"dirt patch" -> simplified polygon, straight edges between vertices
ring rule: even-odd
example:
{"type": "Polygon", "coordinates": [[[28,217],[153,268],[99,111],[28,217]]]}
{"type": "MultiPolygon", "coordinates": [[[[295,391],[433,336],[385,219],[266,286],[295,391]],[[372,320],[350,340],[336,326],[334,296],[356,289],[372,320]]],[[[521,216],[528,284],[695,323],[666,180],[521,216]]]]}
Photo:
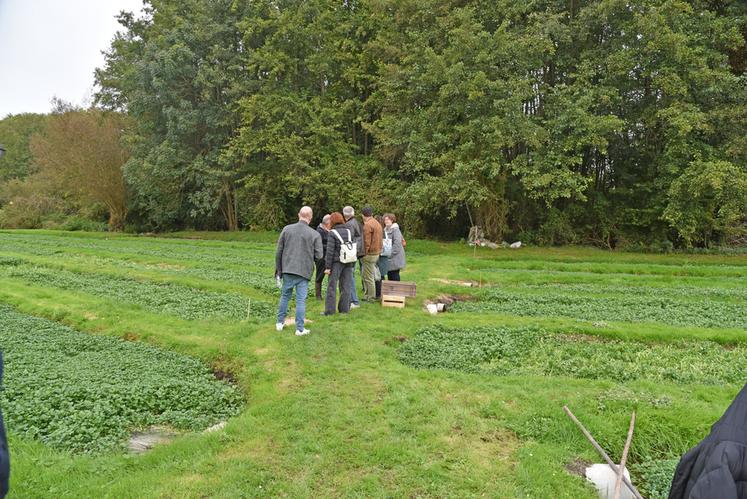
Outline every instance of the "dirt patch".
{"type": "Polygon", "coordinates": [[[592,465],[590,462],[587,462],[577,457],[575,460],[565,465],[566,471],[573,475],[585,477],[586,468],[592,465]]]}
{"type": "Polygon", "coordinates": [[[85,312],[83,315],[86,320],[91,321],[97,320],[99,317],[94,314],[90,312],[85,312]]]}
{"type": "Polygon", "coordinates": [[[135,342],[140,340],[140,336],[138,334],[131,332],[127,332],[122,335],[122,339],[126,341],[128,341],[135,342]]]}
{"type": "Polygon", "coordinates": [[[452,280],[440,278],[432,278],[429,280],[445,284],[456,285],[466,287],[479,287],[479,282],[471,280],[466,281],[456,280],[452,280]]]}
{"type": "Polygon", "coordinates": [[[215,378],[222,381],[225,381],[231,384],[236,384],[237,379],[235,374],[223,368],[213,367],[212,372],[215,378]]]}
{"type": "Polygon", "coordinates": [[[424,305],[427,309],[428,304],[443,304],[443,310],[438,310],[444,312],[448,311],[451,306],[458,302],[469,301],[473,301],[477,298],[471,295],[458,294],[454,295],[447,294],[443,294],[429,300],[424,301],[424,305]]]}
{"type": "Polygon", "coordinates": [[[405,336],[397,335],[398,336],[393,336],[383,341],[386,346],[397,346],[407,341],[408,341],[409,338],[405,336]]]}
{"type": "Polygon", "coordinates": [[[581,334],[577,334],[564,334],[558,338],[562,340],[569,343],[604,343],[609,341],[602,337],[591,335],[581,334]]]}
{"type": "Polygon", "coordinates": [[[173,270],[180,271],[185,269],[186,267],[182,265],[165,263],[159,263],[152,266],[159,269],[168,270],[173,270]]]}

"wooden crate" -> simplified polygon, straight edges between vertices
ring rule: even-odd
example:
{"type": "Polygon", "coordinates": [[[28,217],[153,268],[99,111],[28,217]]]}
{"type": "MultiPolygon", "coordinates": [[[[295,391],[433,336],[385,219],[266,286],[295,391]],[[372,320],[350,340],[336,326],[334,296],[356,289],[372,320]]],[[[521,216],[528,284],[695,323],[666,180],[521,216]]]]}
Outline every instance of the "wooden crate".
{"type": "Polygon", "coordinates": [[[403,296],[394,295],[382,294],[382,306],[384,307],[405,308],[405,302],[406,298],[403,296]]]}
{"type": "Polygon", "coordinates": [[[416,283],[412,282],[393,281],[387,280],[381,280],[381,295],[388,295],[404,297],[416,297],[416,283]]]}

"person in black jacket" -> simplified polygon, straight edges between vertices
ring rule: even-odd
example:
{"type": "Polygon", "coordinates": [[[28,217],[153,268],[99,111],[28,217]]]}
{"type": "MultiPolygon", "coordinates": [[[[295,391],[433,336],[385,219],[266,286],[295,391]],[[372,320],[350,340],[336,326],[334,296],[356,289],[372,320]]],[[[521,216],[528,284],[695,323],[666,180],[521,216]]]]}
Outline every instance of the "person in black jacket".
{"type": "Polygon", "coordinates": [[[323,280],[325,276],[325,263],[327,239],[328,234],[331,229],[330,218],[332,217],[328,214],[323,217],[322,221],[318,226],[316,230],[321,236],[323,248],[323,254],[322,259],[318,260],[316,264],[315,291],[317,300],[322,300],[321,292],[323,280]]]}
{"type": "MultiPolygon", "coordinates": [[[[364,245],[361,225],[355,217],[355,212],[353,206],[345,206],[343,209],[342,214],[344,218],[346,227],[352,231],[353,236],[353,240],[357,245],[358,259],[362,258],[365,254],[365,250],[364,245]]],[[[355,281],[355,266],[353,266],[352,271],[351,302],[351,308],[355,308],[359,307],[359,299],[357,295],[357,291],[355,281]]]]}
{"type": "MultiPolygon", "coordinates": [[[[0,409],[0,499],[4,498],[8,492],[9,488],[10,463],[9,458],[9,453],[2,414],[0,409]]],[[[0,352],[0,386],[2,386],[3,368],[3,359],[2,352],[0,352]]]]}
{"type": "Polygon", "coordinates": [[[337,212],[331,214],[330,222],[333,228],[327,235],[327,253],[325,259],[325,272],[329,277],[326,295],[324,315],[334,315],[337,298],[336,289],[339,282],[340,291],[339,302],[337,309],[340,313],[349,313],[351,303],[351,288],[353,284],[353,268],[356,262],[346,263],[340,262],[340,253],[342,244],[338,238],[338,234],[345,241],[354,241],[352,231],[345,225],[345,221],[341,213],[337,212]]]}
{"type": "Polygon", "coordinates": [[[747,499],[747,385],[745,385],[719,421],[712,426],[711,433],[701,442],[682,457],[676,469],[668,499],[747,499]]]}

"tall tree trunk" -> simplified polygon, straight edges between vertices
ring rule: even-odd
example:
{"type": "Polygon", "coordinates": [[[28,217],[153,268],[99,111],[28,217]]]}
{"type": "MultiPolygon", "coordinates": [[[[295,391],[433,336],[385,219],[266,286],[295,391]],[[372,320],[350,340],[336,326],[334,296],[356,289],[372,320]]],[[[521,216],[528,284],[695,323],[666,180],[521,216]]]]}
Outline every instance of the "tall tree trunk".
{"type": "Polygon", "coordinates": [[[226,222],[227,229],[230,231],[234,231],[238,230],[238,204],[233,186],[227,182],[224,184],[223,197],[221,211],[226,222]]]}
{"type": "Polygon", "coordinates": [[[110,232],[121,232],[124,230],[125,222],[127,214],[127,209],[123,207],[109,207],[109,217],[108,224],[110,232]]]}

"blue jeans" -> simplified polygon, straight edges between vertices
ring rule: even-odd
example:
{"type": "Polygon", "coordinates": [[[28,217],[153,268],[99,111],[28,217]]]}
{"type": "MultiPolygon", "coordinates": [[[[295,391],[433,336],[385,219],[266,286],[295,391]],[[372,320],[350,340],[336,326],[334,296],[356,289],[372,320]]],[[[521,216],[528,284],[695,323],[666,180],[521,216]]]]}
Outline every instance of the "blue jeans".
{"type": "Polygon", "coordinates": [[[350,301],[352,304],[359,305],[359,300],[357,294],[356,287],[355,274],[355,270],[357,266],[358,262],[355,262],[357,263],[353,265],[352,270],[352,278],[351,293],[351,297],[350,301]]]}
{"type": "Polygon", "coordinates": [[[309,280],[297,275],[284,273],[282,276],[282,282],[281,295],[277,319],[277,323],[283,323],[286,317],[289,302],[295,287],[296,291],[296,300],[295,313],[296,329],[300,331],[304,330],[304,324],[306,309],[306,300],[308,293],[308,288],[309,280]]]}

